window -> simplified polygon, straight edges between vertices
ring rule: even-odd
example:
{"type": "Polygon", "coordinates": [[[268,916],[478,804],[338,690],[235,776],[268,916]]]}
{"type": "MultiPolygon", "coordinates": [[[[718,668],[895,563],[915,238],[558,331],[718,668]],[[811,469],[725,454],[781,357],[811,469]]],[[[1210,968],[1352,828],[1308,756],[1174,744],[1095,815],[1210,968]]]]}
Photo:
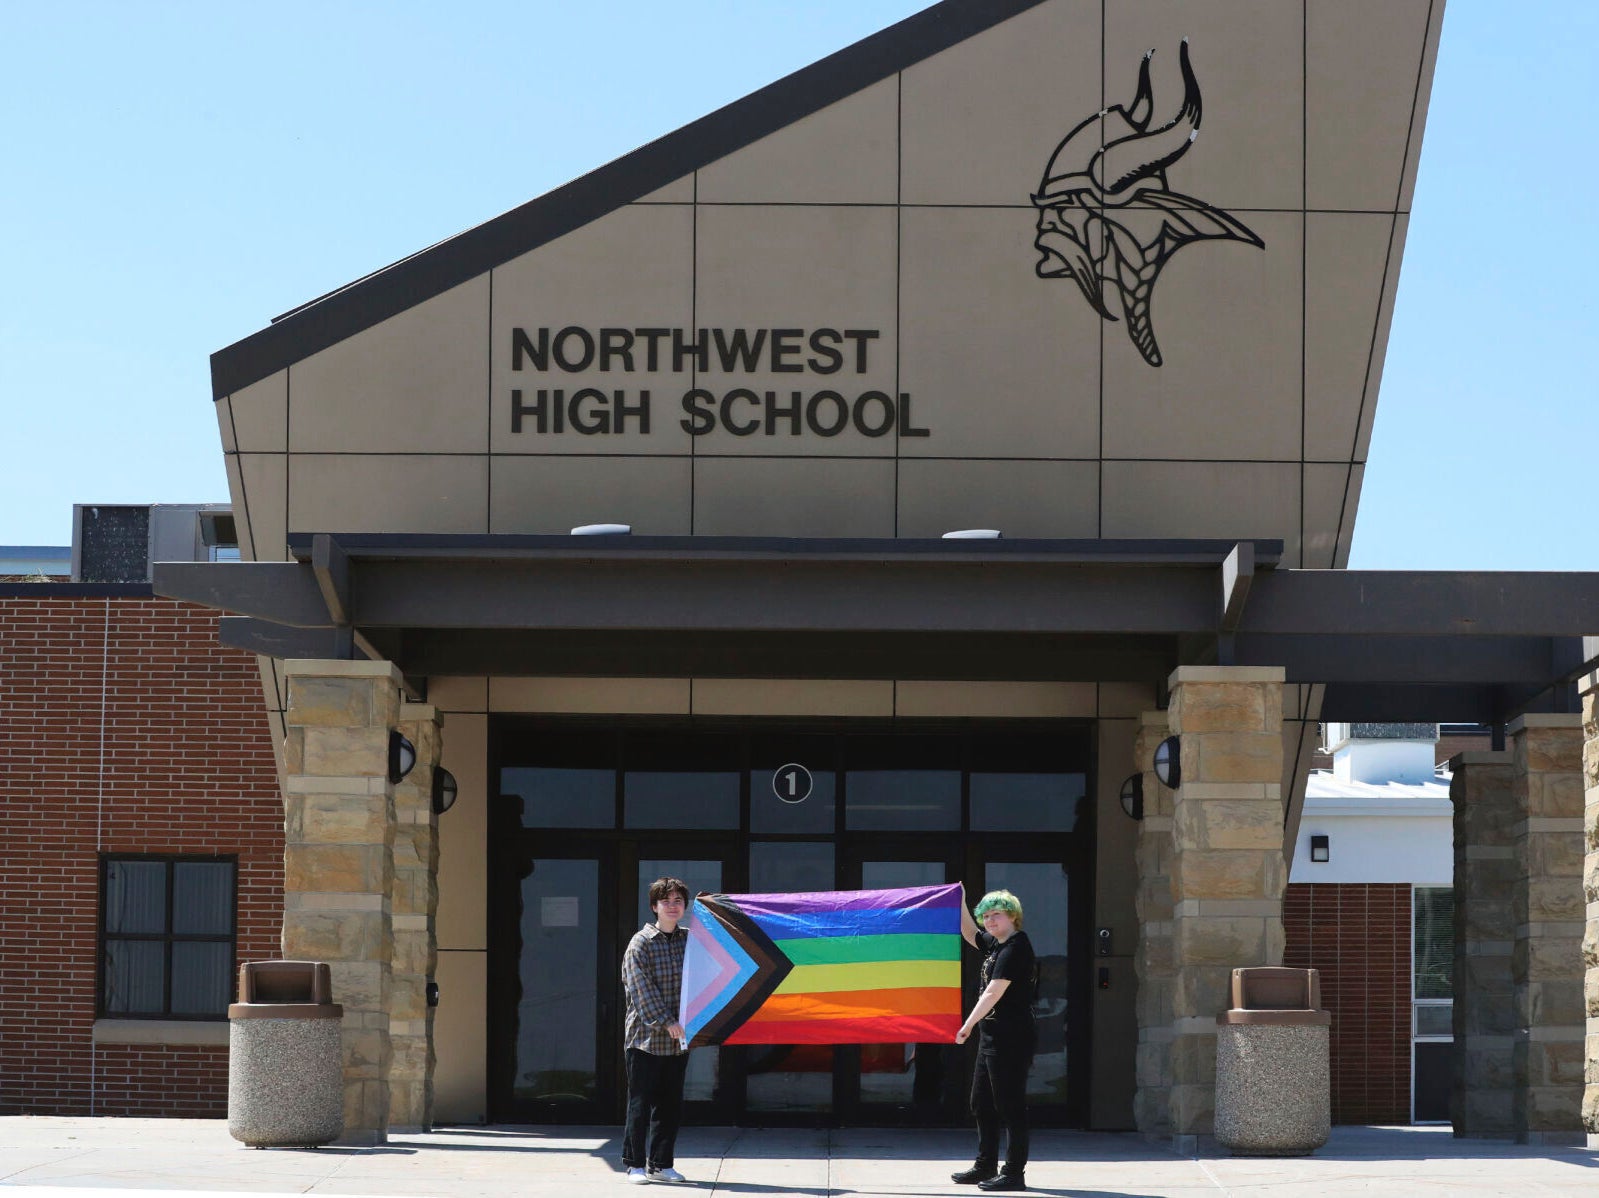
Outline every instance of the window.
{"type": "Polygon", "coordinates": [[[676,733],[636,734],[627,738],[623,752],[623,824],[629,828],[697,829],[738,829],[740,820],[742,767],[740,739],[731,735],[676,733]]]}
{"type": "Polygon", "coordinates": [[[1417,1002],[1432,1001],[1449,1002],[1453,995],[1453,891],[1451,887],[1418,887],[1413,890],[1414,931],[1413,935],[1414,997],[1417,1002]]]}
{"type": "Polygon", "coordinates": [[[961,828],[962,777],[959,740],[946,735],[858,735],[845,742],[845,766],[846,826],[853,830],[953,830],[961,828]]]}
{"type": "Polygon", "coordinates": [[[235,957],[235,861],[230,858],[196,857],[112,856],[102,858],[101,878],[99,1014],[106,1017],[166,1019],[223,1019],[232,994],[235,957]]]}
{"type": "Polygon", "coordinates": [[[1451,887],[1418,886],[1413,889],[1413,1016],[1412,1121],[1419,1123],[1448,1121],[1452,1081],[1453,1029],[1453,891],[1451,887]]]}

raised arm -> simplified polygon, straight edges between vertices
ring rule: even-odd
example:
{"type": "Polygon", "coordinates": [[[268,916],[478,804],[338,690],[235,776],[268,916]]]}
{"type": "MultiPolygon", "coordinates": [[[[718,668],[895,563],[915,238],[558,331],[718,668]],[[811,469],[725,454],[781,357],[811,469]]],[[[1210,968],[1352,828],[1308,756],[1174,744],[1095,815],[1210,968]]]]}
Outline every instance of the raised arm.
{"type": "Polygon", "coordinates": [[[978,929],[967,901],[963,882],[961,888],[961,933],[966,942],[976,948],[976,934],[978,929]]]}

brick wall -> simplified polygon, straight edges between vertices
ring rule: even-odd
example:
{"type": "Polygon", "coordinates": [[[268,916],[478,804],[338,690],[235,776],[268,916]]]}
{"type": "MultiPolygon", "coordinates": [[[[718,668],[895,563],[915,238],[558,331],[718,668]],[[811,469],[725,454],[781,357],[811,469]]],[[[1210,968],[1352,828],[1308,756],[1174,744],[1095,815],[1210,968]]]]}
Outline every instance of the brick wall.
{"type": "Polygon", "coordinates": [[[238,960],[278,957],[283,885],[282,812],[255,658],[217,645],[215,612],[157,597],[71,594],[40,584],[0,596],[0,1010],[0,1113],[218,1117],[226,1112],[226,1047],[94,1045],[98,863],[101,853],[224,854],[238,856],[238,960]]]}
{"type": "Polygon", "coordinates": [[[1290,884],[1284,897],[1285,966],[1319,969],[1323,1004],[1331,1013],[1331,1078],[1333,1122],[1345,1124],[1404,1124],[1410,1122],[1411,1056],[1411,887],[1407,884],[1290,884]]]}

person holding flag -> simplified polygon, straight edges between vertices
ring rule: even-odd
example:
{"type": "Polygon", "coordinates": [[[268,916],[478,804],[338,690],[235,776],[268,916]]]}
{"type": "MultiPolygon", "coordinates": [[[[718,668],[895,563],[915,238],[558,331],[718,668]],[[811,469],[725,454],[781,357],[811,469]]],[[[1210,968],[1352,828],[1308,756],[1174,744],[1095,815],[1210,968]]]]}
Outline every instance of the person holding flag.
{"type": "Polygon", "coordinates": [[[980,1031],[979,1051],[973,1077],[971,1108],[978,1126],[979,1148],[973,1167],[951,1175],[957,1184],[974,1184],[984,1191],[1025,1191],[1025,1170],[1030,1146],[1025,1093],[1036,1040],[1032,1009],[1036,980],[1036,956],[1027,935],[1022,931],[1023,911],[1019,898],[1002,888],[985,894],[975,908],[976,921],[962,901],[962,938],[985,954],[980,971],[981,990],[971,1012],[955,1035],[956,1043],[965,1043],[975,1029],[980,1031]],[[1001,1127],[1007,1134],[1007,1154],[1001,1170],[998,1153],[1001,1127]]]}
{"type": "Polygon", "coordinates": [[[688,1050],[679,1012],[687,934],[681,924],[690,898],[686,883],[678,878],[662,876],[649,887],[649,906],[657,918],[633,936],[622,958],[622,976],[626,999],[625,1044],[628,1096],[622,1158],[629,1183],[684,1182],[684,1175],[673,1167],[675,1143],[680,1124],[688,1050]]]}

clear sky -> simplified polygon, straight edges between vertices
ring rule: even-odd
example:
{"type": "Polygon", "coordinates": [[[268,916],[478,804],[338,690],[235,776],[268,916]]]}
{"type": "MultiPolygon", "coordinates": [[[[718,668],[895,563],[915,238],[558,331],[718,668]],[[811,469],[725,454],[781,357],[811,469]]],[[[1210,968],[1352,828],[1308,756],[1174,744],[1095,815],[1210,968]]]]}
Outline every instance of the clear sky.
{"type": "MultiPolygon", "coordinates": [[[[271,5],[180,0],[0,0],[0,445],[0,544],[67,544],[72,503],[218,501],[228,497],[209,389],[208,356],[296,305],[517,205],[926,6],[922,0],[521,0],[279,0],[271,5]]],[[[1352,565],[1370,568],[1593,569],[1599,420],[1596,208],[1599,8],[1592,0],[1449,0],[1352,565]]]]}

